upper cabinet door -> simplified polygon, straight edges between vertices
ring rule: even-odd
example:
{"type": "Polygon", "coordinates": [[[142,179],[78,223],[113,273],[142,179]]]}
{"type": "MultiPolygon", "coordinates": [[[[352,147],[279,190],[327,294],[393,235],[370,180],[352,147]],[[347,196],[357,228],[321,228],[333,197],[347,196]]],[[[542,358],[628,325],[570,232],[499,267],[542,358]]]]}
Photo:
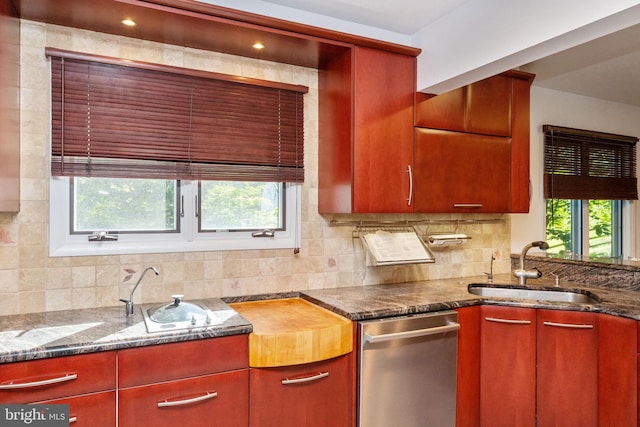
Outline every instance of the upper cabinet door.
{"type": "Polygon", "coordinates": [[[463,213],[486,212],[493,213],[508,212],[510,205],[511,179],[511,139],[507,137],[500,137],[430,129],[416,128],[416,132],[415,205],[415,212],[436,213],[458,212],[463,213]]]}
{"type": "Polygon", "coordinates": [[[354,135],[353,212],[366,213],[392,213],[411,212],[414,208],[408,201],[410,190],[410,180],[408,168],[413,166],[413,132],[414,98],[416,83],[416,61],[414,57],[356,46],[354,66],[355,85],[354,90],[354,135]]]}
{"type": "Polygon", "coordinates": [[[500,136],[511,136],[512,132],[511,116],[512,94],[512,79],[503,75],[498,75],[469,85],[466,92],[465,129],[466,132],[500,136]]]}
{"type": "Polygon", "coordinates": [[[411,185],[409,167],[413,168],[413,131],[416,78],[416,57],[356,46],[324,65],[319,74],[319,89],[318,212],[323,213],[404,213],[413,211],[413,204],[409,202],[411,185]]]}
{"type": "Polygon", "coordinates": [[[431,96],[420,93],[416,93],[416,126],[437,129],[501,136],[511,136],[512,128],[512,78],[502,75],[498,75],[436,96],[431,96]]]}
{"type": "Polygon", "coordinates": [[[433,96],[420,93],[416,93],[416,118],[415,125],[421,127],[457,131],[465,131],[465,116],[467,87],[463,87],[437,96],[433,96]]]}

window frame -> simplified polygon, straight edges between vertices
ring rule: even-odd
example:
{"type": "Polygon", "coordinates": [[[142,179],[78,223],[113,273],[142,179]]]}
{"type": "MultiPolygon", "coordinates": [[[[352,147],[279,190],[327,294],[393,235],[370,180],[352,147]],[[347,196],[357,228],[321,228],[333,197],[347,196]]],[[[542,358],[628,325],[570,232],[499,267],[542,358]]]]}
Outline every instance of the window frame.
{"type": "Polygon", "coordinates": [[[180,233],[159,232],[129,233],[118,234],[118,241],[88,241],[88,234],[71,234],[70,219],[71,210],[70,179],[66,177],[50,177],[50,209],[49,252],[50,257],[119,255],[149,253],[167,253],[211,251],[279,249],[295,249],[300,247],[301,201],[301,183],[285,183],[285,218],[286,230],[276,231],[274,237],[252,237],[252,231],[198,232],[196,212],[197,181],[181,181],[180,191],[184,199],[183,207],[184,215],[179,217],[180,225],[180,233]]]}
{"type": "MultiPolygon", "coordinates": [[[[565,199],[570,201],[571,217],[571,249],[570,253],[590,257],[589,220],[589,200],[571,199],[565,199]]],[[[601,258],[621,258],[629,251],[628,242],[623,238],[626,228],[625,224],[629,224],[630,212],[630,202],[623,200],[611,200],[615,205],[613,208],[616,214],[612,215],[611,233],[612,247],[616,254],[612,254],[608,257],[598,257],[601,258]]],[[[549,226],[545,222],[545,235],[549,226]]],[[[549,199],[545,199],[545,208],[546,206],[549,199]]]]}

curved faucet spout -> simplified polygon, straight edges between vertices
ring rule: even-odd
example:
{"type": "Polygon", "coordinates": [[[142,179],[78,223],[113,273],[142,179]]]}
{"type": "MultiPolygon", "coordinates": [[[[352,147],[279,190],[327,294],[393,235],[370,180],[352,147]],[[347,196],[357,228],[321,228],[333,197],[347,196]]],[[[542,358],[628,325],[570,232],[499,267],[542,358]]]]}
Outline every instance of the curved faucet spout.
{"type": "Polygon", "coordinates": [[[527,271],[524,267],[525,259],[527,253],[532,247],[537,247],[541,250],[545,250],[549,249],[548,243],[544,241],[533,241],[523,247],[522,251],[519,258],[520,266],[519,270],[516,270],[513,272],[514,276],[519,278],[519,285],[526,285],[526,278],[537,278],[542,276],[542,273],[537,269],[527,271]]]}
{"type": "Polygon", "coordinates": [[[134,311],[133,296],[135,291],[141,282],[147,271],[152,270],[156,276],[160,274],[158,270],[154,266],[149,266],[143,271],[138,279],[131,292],[128,300],[120,299],[120,301],[125,303],[125,310],[127,316],[134,316],[134,311]]]}

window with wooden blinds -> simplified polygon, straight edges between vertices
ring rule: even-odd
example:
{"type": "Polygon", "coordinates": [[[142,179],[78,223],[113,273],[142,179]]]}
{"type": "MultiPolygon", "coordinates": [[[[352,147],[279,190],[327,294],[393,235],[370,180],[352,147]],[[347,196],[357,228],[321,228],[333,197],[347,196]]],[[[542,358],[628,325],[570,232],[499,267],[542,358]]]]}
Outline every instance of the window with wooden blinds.
{"type": "Polygon", "coordinates": [[[548,125],[544,125],[544,196],[549,199],[608,200],[638,200],[636,172],[636,149],[637,137],[619,135],[548,125]]]}
{"type": "Polygon", "coordinates": [[[51,57],[52,99],[52,176],[65,176],[292,182],[304,182],[303,141],[303,94],[308,91],[305,87],[138,62],[47,49],[47,55],[51,57]]]}

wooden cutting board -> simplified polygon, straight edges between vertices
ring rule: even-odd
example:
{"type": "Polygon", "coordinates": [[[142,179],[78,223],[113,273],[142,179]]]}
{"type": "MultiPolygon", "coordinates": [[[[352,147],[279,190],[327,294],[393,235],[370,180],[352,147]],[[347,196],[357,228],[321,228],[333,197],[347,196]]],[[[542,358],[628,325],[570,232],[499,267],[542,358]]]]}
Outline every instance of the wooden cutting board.
{"type": "Polygon", "coordinates": [[[253,331],[249,336],[249,367],[273,367],[295,365],[329,359],[351,352],[353,347],[353,326],[350,320],[300,298],[287,298],[283,299],[253,301],[228,304],[253,325],[253,331]]]}

